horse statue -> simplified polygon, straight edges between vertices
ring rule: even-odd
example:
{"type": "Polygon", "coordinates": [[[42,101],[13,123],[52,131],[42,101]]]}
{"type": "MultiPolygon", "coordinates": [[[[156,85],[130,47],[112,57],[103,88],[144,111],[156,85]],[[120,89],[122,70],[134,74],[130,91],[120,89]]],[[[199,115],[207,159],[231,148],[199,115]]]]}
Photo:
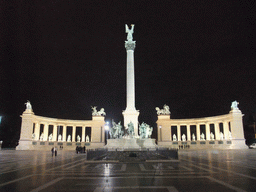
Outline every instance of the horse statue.
{"type": "Polygon", "coordinates": [[[101,107],[100,111],[97,111],[97,106],[92,107],[91,105],[91,109],[94,110],[92,112],[92,116],[105,116],[106,114],[103,107],[102,109],[101,107]]]}
{"type": "Polygon", "coordinates": [[[163,107],[163,109],[161,109],[158,107],[155,108],[157,112],[157,115],[169,115],[170,113],[169,106],[165,104],[163,107]]]}

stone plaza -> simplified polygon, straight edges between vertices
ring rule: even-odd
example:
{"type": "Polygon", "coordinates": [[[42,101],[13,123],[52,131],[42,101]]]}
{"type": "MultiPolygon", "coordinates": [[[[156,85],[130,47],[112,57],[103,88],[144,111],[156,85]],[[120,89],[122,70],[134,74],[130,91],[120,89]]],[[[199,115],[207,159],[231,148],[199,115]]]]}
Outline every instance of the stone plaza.
{"type": "Polygon", "coordinates": [[[96,192],[111,191],[120,192],[127,191],[131,192],[140,191],[178,192],[183,191],[237,191],[241,192],[250,191],[255,191],[256,183],[256,150],[251,149],[239,150],[223,150],[210,149],[206,150],[179,150],[179,160],[162,160],[134,161],[128,160],[124,162],[109,160],[87,160],[86,154],[76,154],[75,152],[58,150],[58,155],[53,157],[50,151],[27,151],[5,150],[0,151],[0,192],[12,191],[19,192],[29,191],[34,192],[49,192],[53,191],[66,192],[81,191],[96,192]]]}

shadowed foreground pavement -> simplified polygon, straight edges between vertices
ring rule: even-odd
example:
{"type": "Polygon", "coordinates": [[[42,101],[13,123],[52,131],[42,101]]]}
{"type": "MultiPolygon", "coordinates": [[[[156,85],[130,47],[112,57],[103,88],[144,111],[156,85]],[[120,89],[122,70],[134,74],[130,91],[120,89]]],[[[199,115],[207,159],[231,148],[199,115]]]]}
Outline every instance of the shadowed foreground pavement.
{"type": "Polygon", "coordinates": [[[58,151],[58,157],[52,157],[51,152],[37,151],[0,151],[0,192],[11,191],[19,192],[30,191],[40,191],[44,192],[61,191],[69,192],[74,191],[90,191],[94,192],[109,191],[120,192],[129,191],[161,192],[194,191],[223,191],[227,192],[232,191],[256,191],[256,150],[251,150],[227,150],[179,151],[179,160],[170,161],[166,160],[145,162],[133,161],[122,162],[114,161],[86,161],[86,154],[77,154],[74,152],[58,151]]]}

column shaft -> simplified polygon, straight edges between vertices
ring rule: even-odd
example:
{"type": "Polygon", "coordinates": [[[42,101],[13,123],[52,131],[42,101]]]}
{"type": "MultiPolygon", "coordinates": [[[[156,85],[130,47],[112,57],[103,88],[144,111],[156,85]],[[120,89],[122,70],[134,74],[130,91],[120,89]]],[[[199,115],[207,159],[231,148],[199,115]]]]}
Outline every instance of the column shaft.
{"type": "Polygon", "coordinates": [[[53,127],[53,141],[57,141],[57,126],[56,123],[53,127]]]}
{"type": "Polygon", "coordinates": [[[226,140],[229,138],[229,126],[227,121],[223,122],[223,125],[224,137],[226,140]]]}
{"type": "Polygon", "coordinates": [[[214,123],[215,133],[215,140],[220,140],[220,134],[219,123],[214,123]]]}
{"type": "Polygon", "coordinates": [[[200,140],[200,133],[201,135],[200,128],[200,124],[196,124],[196,140],[200,140]]]}
{"type": "Polygon", "coordinates": [[[67,126],[65,125],[63,125],[63,136],[62,134],[63,138],[62,139],[65,143],[66,141],[67,126]]]}
{"type": "Polygon", "coordinates": [[[178,141],[181,141],[181,134],[180,125],[177,125],[177,137],[178,141]]]}
{"type": "Polygon", "coordinates": [[[81,138],[82,142],[85,142],[85,127],[86,129],[85,125],[83,128],[82,126],[82,140],[81,138]]]}
{"type": "Polygon", "coordinates": [[[44,132],[43,130],[44,134],[44,141],[47,141],[48,139],[49,128],[48,124],[44,124],[44,132]]]}
{"type": "Polygon", "coordinates": [[[187,140],[190,141],[191,141],[191,134],[190,125],[185,126],[187,127],[187,140]]]}
{"type": "Polygon", "coordinates": [[[205,124],[206,130],[206,140],[210,140],[210,124],[208,123],[205,124]]]}
{"type": "Polygon", "coordinates": [[[76,137],[75,139],[76,133],[76,126],[73,126],[72,129],[72,142],[76,142],[76,137]]]}
{"type": "Polygon", "coordinates": [[[34,131],[35,135],[35,140],[39,140],[39,136],[40,138],[39,134],[39,130],[40,132],[39,127],[39,123],[36,123],[35,126],[35,133],[34,131]]]}

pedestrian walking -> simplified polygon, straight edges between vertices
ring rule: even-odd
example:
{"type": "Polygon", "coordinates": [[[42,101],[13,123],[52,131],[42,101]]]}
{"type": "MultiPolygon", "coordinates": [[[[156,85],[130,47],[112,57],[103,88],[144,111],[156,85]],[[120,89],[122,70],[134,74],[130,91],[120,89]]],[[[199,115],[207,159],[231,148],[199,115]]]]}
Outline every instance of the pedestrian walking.
{"type": "Polygon", "coordinates": [[[57,147],[54,148],[55,156],[57,156],[57,147]]]}
{"type": "Polygon", "coordinates": [[[51,150],[52,154],[52,158],[53,157],[55,152],[54,153],[54,148],[53,146],[51,150]]]}

